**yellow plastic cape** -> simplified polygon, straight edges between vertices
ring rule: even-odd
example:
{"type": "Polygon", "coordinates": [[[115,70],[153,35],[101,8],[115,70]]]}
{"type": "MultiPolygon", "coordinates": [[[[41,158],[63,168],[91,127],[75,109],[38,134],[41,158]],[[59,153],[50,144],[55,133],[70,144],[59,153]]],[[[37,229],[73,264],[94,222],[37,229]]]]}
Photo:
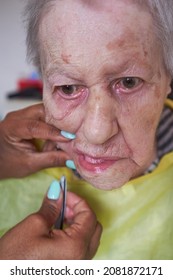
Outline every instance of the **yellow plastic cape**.
{"type": "Polygon", "coordinates": [[[82,180],[77,179],[70,171],[64,168],[52,169],[28,177],[24,179],[6,180],[0,182],[0,210],[1,214],[0,231],[1,235],[11,227],[32,212],[36,211],[39,207],[49,185],[54,178],[60,179],[61,175],[66,175],[68,182],[68,188],[77,193],[86,199],[95,212],[99,220],[103,226],[103,232],[99,249],[94,259],[141,259],[173,259],[173,164],[173,152],[163,158],[157,168],[152,173],[131,181],[119,189],[111,191],[104,191],[96,189],[82,180]]]}
{"type": "Polygon", "coordinates": [[[43,198],[51,182],[55,178],[59,179],[63,175],[67,175],[68,189],[78,194],[86,199],[96,214],[103,227],[103,231],[100,246],[94,259],[110,259],[125,260],[137,259],[141,260],[148,259],[150,260],[155,259],[173,259],[173,153],[168,153],[160,162],[158,167],[151,173],[130,181],[121,188],[116,190],[108,191],[99,190],[94,188],[86,182],[75,177],[73,173],[65,168],[54,168],[43,171],[23,179],[13,179],[0,181],[0,211],[1,215],[0,230],[1,235],[25,217],[32,212],[37,211],[41,204],[43,198]]]}

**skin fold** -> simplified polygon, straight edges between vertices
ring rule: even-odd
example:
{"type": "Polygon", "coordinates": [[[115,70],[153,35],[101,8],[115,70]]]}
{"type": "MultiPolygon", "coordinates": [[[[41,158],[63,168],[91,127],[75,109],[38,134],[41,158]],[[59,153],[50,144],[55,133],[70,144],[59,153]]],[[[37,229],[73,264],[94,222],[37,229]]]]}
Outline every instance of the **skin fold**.
{"type": "Polygon", "coordinates": [[[65,0],[63,1],[56,1],[50,11],[45,14],[40,24],[39,34],[42,72],[44,88],[43,95],[46,114],[46,121],[59,129],[76,134],[76,138],[72,141],[58,144],[74,161],[78,171],[83,178],[97,188],[106,189],[111,189],[120,187],[131,179],[141,175],[156,157],[156,131],[165,100],[170,91],[170,83],[171,79],[164,67],[162,52],[157,38],[154,32],[152,17],[144,7],[140,7],[132,1],[124,0],[93,1],[65,0]]]}

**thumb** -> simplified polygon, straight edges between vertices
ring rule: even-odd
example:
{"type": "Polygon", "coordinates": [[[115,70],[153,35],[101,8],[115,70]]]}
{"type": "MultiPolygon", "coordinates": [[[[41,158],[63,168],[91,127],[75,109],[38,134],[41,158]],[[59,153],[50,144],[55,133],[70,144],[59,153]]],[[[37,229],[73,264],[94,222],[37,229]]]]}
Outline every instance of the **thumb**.
{"type": "Polygon", "coordinates": [[[65,166],[65,162],[69,159],[69,157],[65,152],[61,150],[56,150],[58,151],[52,151],[42,152],[36,153],[31,155],[32,161],[32,167],[34,171],[36,170],[40,171],[38,170],[51,167],[63,167],[65,166]]]}
{"type": "Polygon", "coordinates": [[[44,199],[41,207],[37,214],[42,217],[42,220],[45,226],[45,230],[46,232],[50,230],[51,228],[55,223],[60,214],[62,206],[62,193],[60,185],[58,181],[56,180],[54,180],[51,184],[47,193],[44,199]]]}

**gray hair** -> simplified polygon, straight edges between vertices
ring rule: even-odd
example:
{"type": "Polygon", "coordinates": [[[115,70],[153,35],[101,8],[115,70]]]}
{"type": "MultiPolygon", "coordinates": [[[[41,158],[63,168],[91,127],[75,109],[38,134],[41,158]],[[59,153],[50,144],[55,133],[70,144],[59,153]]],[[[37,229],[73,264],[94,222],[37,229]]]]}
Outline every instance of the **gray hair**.
{"type": "Polygon", "coordinates": [[[24,11],[24,23],[26,27],[26,36],[27,56],[28,62],[32,62],[38,69],[40,71],[41,71],[40,52],[39,53],[40,48],[39,43],[39,35],[38,37],[40,23],[45,14],[51,9],[52,5],[56,0],[27,0],[27,2],[24,11]]]}
{"type": "MultiPolygon", "coordinates": [[[[132,0],[140,5],[144,5],[147,7],[153,18],[154,25],[155,31],[161,47],[163,51],[163,57],[166,69],[173,79],[173,0],[132,0]]],[[[39,38],[38,34],[40,22],[44,15],[46,13],[50,10],[52,6],[57,0],[27,0],[27,2],[24,15],[25,15],[25,19],[27,31],[27,36],[26,40],[27,46],[27,56],[29,60],[40,70],[39,38]]]]}

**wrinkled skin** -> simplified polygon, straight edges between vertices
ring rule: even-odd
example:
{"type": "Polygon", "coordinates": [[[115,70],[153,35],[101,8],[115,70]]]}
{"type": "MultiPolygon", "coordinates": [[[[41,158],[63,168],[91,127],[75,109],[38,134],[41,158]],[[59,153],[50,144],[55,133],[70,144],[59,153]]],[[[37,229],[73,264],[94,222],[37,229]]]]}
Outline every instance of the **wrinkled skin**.
{"type": "MultiPolygon", "coordinates": [[[[51,229],[60,214],[62,203],[62,194],[59,200],[49,200],[46,196],[43,202],[42,206],[39,211],[27,217],[22,221],[7,232],[4,236],[0,238],[0,259],[19,259],[76,259],[91,259],[95,254],[99,245],[102,228],[95,215],[85,201],[73,193],[68,192],[67,196],[66,211],[65,215],[67,227],[63,230],[51,229]]],[[[66,159],[70,158],[64,151],[57,151],[56,147],[59,142],[70,142],[60,135],[60,131],[56,128],[50,125],[45,123],[45,112],[43,104],[38,104],[24,109],[9,113],[0,124],[0,179],[15,177],[23,177],[46,167],[59,166],[64,166],[66,159]],[[42,151],[38,151],[33,141],[35,139],[43,139],[46,141],[42,151]]]]}
{"type": "Polygon", "coordinates": [[[0,179],[15,177],[13,178],[23,177],[29,175],[42,169],[50,167],[65,166],[65,161],[70,158],[65,152],[61,151],[57,151],[56,147],[58,142],[67,142],[67,139],[66,139],[60,135],[60,131],[56,128],[50,125],[45,123],[45,112],[43,104],[38,104],[17,111],[11,112],[0,123],[0,179]],[[43,151],[38,151],[34,142],[34,139],[42,139],[46,141],[42,150],[43,151]]]}
{"type": "Polygon", "coordinates": [[[156,131],[165,100],[170,91],[170,77],[166,71],[163,62],[161,49],[153,30],[153,24],[151,16],[144,7],[139,7],[130,0],[87,1],[75,0],[65,0],[63,1],[55,1],[53,8],[45,14],[40,26],[39,34],[41,50],[41,64],[44,86],[44,103],[46,110],[46,121],[56,127],[76,134],[76,139],[68,143],[61,143],[61,147],[74,161],[78,171],[84,179],[97,188],[106,189],[116,188],[121,186],[132,178],[140,176],[147,168],[156,156],[155,137],[156,131]]]}
{"type": "Polygon", "coordinates": [[[67,202],[66,221],[68,225],[64,230],[51,229],[60,213],[62,202],[62,197],[58,200],[49,200],[46,196],[43,202],[41,209],[38,212],[31,215],[7,232],[0,240],[0,260],[19,260],[23,259],[42,260],[47,260],[82,259],[91,259],[95,254],[99,245],[102,230],[101,226],[97,220],[95,215],[84,200],[72,193],[68,193],[67,198],[67,202]]]}

